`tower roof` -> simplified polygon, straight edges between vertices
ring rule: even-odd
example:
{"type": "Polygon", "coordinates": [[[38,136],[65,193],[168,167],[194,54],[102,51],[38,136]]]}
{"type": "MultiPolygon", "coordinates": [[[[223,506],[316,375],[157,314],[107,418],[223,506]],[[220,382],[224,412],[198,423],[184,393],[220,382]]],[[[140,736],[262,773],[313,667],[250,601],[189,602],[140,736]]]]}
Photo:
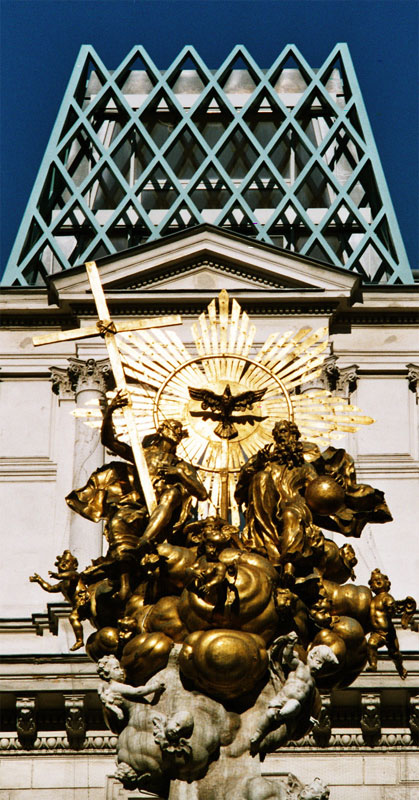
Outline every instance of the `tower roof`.
{"type": "Polygon", "coordinates": [[[108,70],[90,45],[82,47],[72,75],[2,282],[9,285],[42,285],[48,275],[205,222],[352,271],[371,283],[411,283],[411,273],[347,45],[337,45],[319,69],[312,69],[294,45],[287,46],[269,69],[260,69],[243,46],[237,46],[217,70],[210,70],[192,47],[185,47],[166,71],[159,71],[143,47],[135,47],[116,70],[108,70]]]}

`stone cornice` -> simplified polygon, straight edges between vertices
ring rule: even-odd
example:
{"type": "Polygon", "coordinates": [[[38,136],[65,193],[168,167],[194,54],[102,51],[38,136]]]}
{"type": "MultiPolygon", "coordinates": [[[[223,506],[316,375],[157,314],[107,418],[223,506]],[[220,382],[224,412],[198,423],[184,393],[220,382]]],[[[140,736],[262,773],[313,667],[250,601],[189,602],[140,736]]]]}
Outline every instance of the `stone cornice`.
{"type": "MultiPolygon", "coordinates": [[[[228,233],[223,229],[208,225],[202,225],[113,255],[101,258],[97,261],[105,291],[107,284],[125,286],[140,276],[156,273],[161,270],[162,264],[170,268],[186,263],[193,264],[204,257],[219,262],[245,267],[246,271],[261,273],[277,282],[293,286],[313,286],[334,289],[341,293],[345,292],[354,299],[359,295],[360,277],[344,269],[328,265],[310,258],[238,235],[228,233]]],[[[48,285],[55,298],[81,289],[85,291],[88,281],[83,265],[49,277],[48,285]]]]}
{"type": "MultiPolygon", "coordinates": [[[[353,751],[360,755],[373,753],[378,755],[390,752],[418,753],[418,748],[409,728],[388,728],[382,731],[378,744],[371,746],[366,745],[361,732],[359,728],[337,730],[332,733],[327,747],[319,747],[316,743],[313,736],[309,735],[297,742],[291,742],[281,748],[281,753],[310,752],[310,755],[353,751]]],[[[49,735],[41,735],[36,738],[32,749],[28,751],[23,748],[18,739],[17,734],[5,732],[0,737],[0,754],[4,757],[18,757],[30,753],[31,757],[41,757],[51,753],[56,757],[61,755],[68,758],[70,753],[72,757],[91,755],[110,755],[113,763],[116,752],[117,737],[107,730],[90,731],[86,737],[83,746],[76,750],[70,747],[66,734],[63,730],[53,732],[49,735]]],[[[280,753],[267,754],[264,770],[264,775],[269,775],[269,762],[280,755],[280,753]]]]}
{"type": "Polygon", "coordinates": [[[0,482],[4,481],[9,482],[10,480],[17,481],[34,482],[55,481],[57,474],[57,464],[47,456],[30,456],[22,457],[0,457],[0,482]]]}
{"type": "MultiPolygon", "coordinates": [[[[293,289],[258,287],[254,289],[232,289],[231,293],[249,313],[271,316],[305,315],[309,314],[333,316],[333,325],[336,329],[349,330],[351,326],[392,325],[419,325],[418,296],[419,291],[407,292],[405,287],[396,295],[392,292],[383,292],[379,295],[364,294],[364,304],[351,307],[347,298],[326,290],[313,288],[293,289]]],[[[20,296],[17,291],[8,299],[3,295],[0,326],[4,329],[11,328],[63,329],[77,327],[78,317],[96,315],[94,300],[84,293],[67,294],[62,309],[48,305],[47,294],[43,289],[43,296],[34,298],[25,290],[20,296]]],[[[169,313],[179,313],[186,317],[201,313],[217,292],[211,291],[159,289],[155,287],[144,292],[107,289],[107,299],[113,316],[151,316],[169,313]]]]}

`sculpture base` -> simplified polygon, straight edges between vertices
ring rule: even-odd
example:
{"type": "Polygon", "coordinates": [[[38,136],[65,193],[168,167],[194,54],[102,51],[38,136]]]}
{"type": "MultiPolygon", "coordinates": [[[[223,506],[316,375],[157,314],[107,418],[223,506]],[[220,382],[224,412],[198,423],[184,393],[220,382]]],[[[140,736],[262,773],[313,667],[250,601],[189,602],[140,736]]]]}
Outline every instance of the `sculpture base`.
{"type": "Polygon", "coordinates": [[[129,705],[128,715],[118,740],[118,765],[115,774],[128,789],[145,788],[171,800],[327,800],[328,788],[319,780],[313,791],[292,776],[267,779],[262,776],[262,766],[258,753],[253,758],[249,752],[250,739],[273,688],[268,682],[252,705],[241,713],[227,711],[222,703],[205,695],[196,689],[185,689],[179,671],[180,645],[175,645],[170,654],[167,666],[157,674],[165,688],[161,695],[157,694],[151,702],[139,698],[129,705]]]}
{"type": "Polygon", "coordinates": [[[206,776],[202,779],[191,784],[176,780],[171,782],[168,800],[329,800],[329,789],[322,781],[317,778],[309,785],[305,786],[292,774],[282,777],[271,779],[264,778],[261,773],[261,766],[259,760],[246,755],[236,759],[222,757],[211,765],[206,776]]]}

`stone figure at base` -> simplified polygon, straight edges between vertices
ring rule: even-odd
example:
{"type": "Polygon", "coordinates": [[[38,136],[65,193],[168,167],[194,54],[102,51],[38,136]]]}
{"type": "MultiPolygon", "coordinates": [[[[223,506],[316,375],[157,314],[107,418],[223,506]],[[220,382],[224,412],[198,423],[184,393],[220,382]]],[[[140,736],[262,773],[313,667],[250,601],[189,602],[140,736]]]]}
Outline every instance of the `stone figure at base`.
{"type": "Polygon", "coordinates": [[[160,713],[156,713],[152,719],[154,740],[159,746],[166,761],[172,763],[174,767],[186,764],[192,756],[192,748],[189,740],[194,729],[194,719],[191,711],[178,711],[169,717],[160,713]]]}
{"type": "Polygon", "coordinates": [[[103,682],[98,691],[99,696],[104,706],[115,714],[119,719],[123,719],[124,715],[123,707],[124,705],[124,700],[140,700],[149,695],[164,691],[165,687],[165,683],[157,679],[149,682],[147,686],[134,687],[125,683],[125,672],[116,657],[112,655],[101,657],[97,666],[97,671],[103,682]]]}
{"type": "Polygon", "coordinates": [[[303,662],[293,646],[297,643],[297,634],[290,634],[288,638],[288,645],[285,646],[282,659],[283,666],[289,668],[290,672],[283,686],[274,698],[269,702],[267,710],[250,741],[250,750],[253,755],[257,753],[264,754],[263,740],[268,733],[283,726],[282,735],[280,733],[276,743],[281,744],[280,739],[292,738],[294,723],[300,715],[310,713],[310,700],[315,687],[315,676],[326,663],[338,665],[338,660],[332,650],[327,645],[319,645],[310,650],[307,656],[307,663],[303,662]]]}
{"type": "Polygon", "coordinates": [[[329,800],[330,791],[327,785],[320,779],[316,777],[310,784],[305,786],[301,791],[298,796],[298,800],[329,800]]]}

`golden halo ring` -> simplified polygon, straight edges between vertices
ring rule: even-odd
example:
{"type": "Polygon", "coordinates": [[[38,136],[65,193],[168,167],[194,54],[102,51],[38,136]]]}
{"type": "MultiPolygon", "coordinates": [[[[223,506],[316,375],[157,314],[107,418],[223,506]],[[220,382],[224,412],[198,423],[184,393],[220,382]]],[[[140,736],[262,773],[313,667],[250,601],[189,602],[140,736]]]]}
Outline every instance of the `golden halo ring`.
{"type": "MultiPolygon", "coordinates": [[[[159,427],[159,404],[161,396],[172,379],[182,370],[194,364],[212,360],[227,359],[231,359],[255,366],[260,369],[272,379],[280,389],[286,401],[288,412],[288,419],[294,422],[294,415],[292,403],[288,392],[282,380],[261,363],[245,356],[234,354],[225,353],[223,354],[210,354],[203,356],[198,356],[187,361],[178,366],[165,380],[160,387],[156,395],[153,406],[153,423],[156,429],[159,427]]],[[[207,472],[218,472],[219,468],[209,468],[199,464],[194,464],[198,469],[207,472]]],[[[228,469],[228,473],[235,473],[240,471],[239,467],[232,469],[228,469]]]]}

